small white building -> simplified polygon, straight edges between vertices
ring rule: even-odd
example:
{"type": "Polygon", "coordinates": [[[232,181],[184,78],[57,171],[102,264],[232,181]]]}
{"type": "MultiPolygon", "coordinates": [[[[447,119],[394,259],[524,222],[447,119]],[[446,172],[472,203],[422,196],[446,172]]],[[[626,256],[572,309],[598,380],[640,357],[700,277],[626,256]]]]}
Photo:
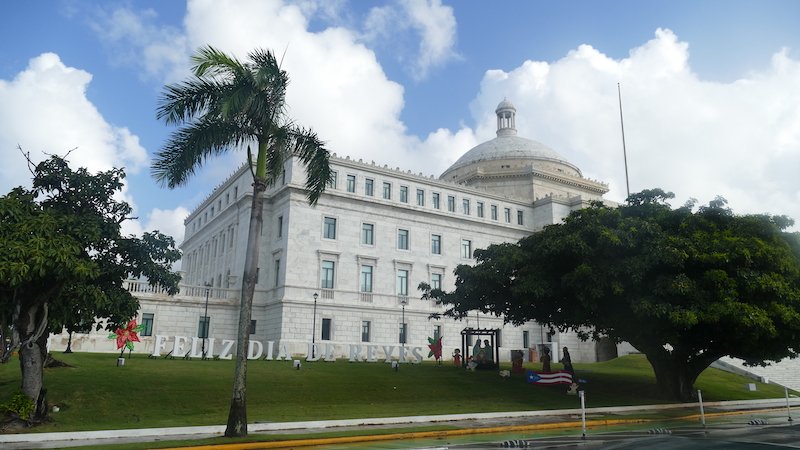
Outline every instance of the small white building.
{"type": "MultiPolygon", "coordinates": [[[[579,341],[575,333],[553,333],[533,322],[518,327],[504,325],[502,318],[477,313],[462,321],[428,318],[444,308],[421,298],[417,287],[421,281],[448,290],[454,287],[453,271],[458,264],[474,264],[473,250],[497,243],[513,242],[561,219],[608,192],[607,184],[584,178],[579,168],[542,143],[516,136],[514,106],[505,100],[497,106],[497,137],[472,148],[437,179],[399,169],[333,156],[330,163],[335,177],[315,207],[309,206],[303,188],[306,177],[301,163],[289,160],[282,181],[266,190],[259,270],[252,316],[252,339],[263,343],[274,342],[274,354],[283,346],[290,354],[305,355],[311,341],[333,348],[337,356],[349,357],[350,346],[377,346],[377,359],[384,359],[384,345],[399,347],[405,333],[406,348],[421,347],[427,356],[428,337],[442,335],[445,359],[460,345],[462,328],[499,328],[500,359],[509,360],[510,350],[532,348],[547,342],[556,350],[568,345],[574,361],[595,361],[617,355],[616,345],[579,341]]],[[[222,339],[236,340],[240,292],[252,192],[250,171],[244,165],[214,190],[186,219],[181,293],[170,297],[138,281],[128,281],[129,288],[140,300],[139,322],[146,326],[138,351],[152,352],[156,335],[168,336],[164,353],[171,351],[176,336],[203,337],[206,329],[220,351],[222,339]]],[[[74,350],[113,351],[114,346],[102,334],[74,336],[74,350]]],[[[66,334],[51,338],[52,347],[65,347],[66,334]]]]}

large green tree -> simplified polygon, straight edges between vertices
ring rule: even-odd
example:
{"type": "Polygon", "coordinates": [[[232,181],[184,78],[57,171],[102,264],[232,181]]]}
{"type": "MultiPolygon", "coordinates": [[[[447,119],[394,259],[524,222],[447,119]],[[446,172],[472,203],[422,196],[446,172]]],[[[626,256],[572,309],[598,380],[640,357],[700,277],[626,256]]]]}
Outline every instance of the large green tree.
{"type": "Polygon", "coordinates": [[[142,238],[121,235],[121,224],[130,217],[131,209],[129,204],[113,199],[121,188],[124,172],[118,169],[92,174],[85,169],[72,170],[65,159],[54,156],[38,164],[33,171],[33,189],[16,188],[0,198],[0,283],[0,318],[10,321],[12,333],[12,349],[19,349],[23,392],[35,402],[36,408],[33,419],[43,418],[47,413],[46,390],[43,383],[43,366],[46,356],[46,343],[50,330],[59,331],[63,325],[73,325],[77,317],[89,318],[104,317],[109,329],[122,325],[134,316],[138,308],[138,301],[123,287],[123,281],[130,276],[148,278],[151,284],[164,286],[169,292],[176,293],[179,277],[170,267],[181,256],[175,248],[173,239],[158,232],[145,233],[142,238]]]}
{"type": "Polygon", "coordinates": [[[259,251],[260,231],[263,220],[263,192],[282,176],[286,160],[295,156],[305,166],[307,174],[306,185],[309,203],[315,204],[330,180],[329,154],[316,134],[309,130],[297,127],[285,114],[285,96],[289,78],[271,51],[253,50],[245,63],[208,45],[193,56],[193,76],[187,81],[166,87],[156,114],[168,124],[180,125],[156,157],[152,170],[153,177],[171,188],[185,184],[190,176],[210,157],[246,146],[247,156],[253,179],[253,193],[244,268],[233,391],[225,435],[231,437],[247,435],[246,392],[246,371],[252,303],[255,289],[259,251]],[[251,152],[251,145],[255,145],[257,150],[251,152]]]}
{"type": "Polygon", "coordinates": [[[612,208],[597,203],[569,215],[563,223],[552,225],[515,243],[499,244],[475,252],[476,266],[458,265],[456,287],[453,292],[426,292],[449,306],[445,314],[459,318],[476,309],[504,317],[507,322],[521,324],[531,320],[563,330],[578,330],[583,338],[609,337],[618,342],[627,341],[646,355],[654,370],[661,392],[674,399],[687,401],[693,397],[693,385],[700,373],[721,356],[731,355],[754,365],[796,356],[800,346],[800,241],[798,234],[784,231],[793,223],[784,216],[734,215],[721,198],[697,209],[692,203],[673,210],[666,201],[673,195],[657,189],[632,195],[624,206],[612,208]]]}

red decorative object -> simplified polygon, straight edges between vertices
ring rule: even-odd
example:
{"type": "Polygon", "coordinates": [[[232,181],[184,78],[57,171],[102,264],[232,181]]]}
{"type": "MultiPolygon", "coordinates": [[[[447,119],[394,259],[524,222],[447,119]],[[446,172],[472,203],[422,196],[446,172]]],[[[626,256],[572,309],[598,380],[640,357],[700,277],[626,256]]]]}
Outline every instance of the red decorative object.
{"type": "Polygon", "coordinates": [[[138,333],[142,331],[144,327],[143,325],[138,325],[135,319],[128,322],[127,326],[118,328],[115,332],[109,335],[107,338],[116,340],[117,349],[122,349],[120,356],[124,353],[125,349],[132,351],[133,349],[133,342],[140,342],[138,333]]]}
{"type": "Polygon", "coordinates": [[[442,355],[442,338],[441,336],[436,339],[430,338],[429,336],[428,341],[429,343],[428,346],[430,350],[428,357],[433,356],[437,362],[440,362],[442,355]]]}

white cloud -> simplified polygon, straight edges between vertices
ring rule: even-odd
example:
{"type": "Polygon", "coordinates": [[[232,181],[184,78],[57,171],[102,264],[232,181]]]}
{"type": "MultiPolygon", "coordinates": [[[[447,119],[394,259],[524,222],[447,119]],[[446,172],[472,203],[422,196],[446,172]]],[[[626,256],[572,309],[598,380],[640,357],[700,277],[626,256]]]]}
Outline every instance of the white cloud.
{"type": "Polygon", "coordinates": [[[113,167],[126,167],[127,171],[133,173],[141,169],[147,162],[147,154],[137,138],[127,128],[113,126],[106,121],[86,96],[86,90],[93,76],[82,70],[65,66],[56,54],[46,53],[30,60],[28,67],[9,81],[0,80],[0,154],[4,163],[0,166],[0,192],[4,193],[14,186],[30,184],[30,176],[23,158],[17,149],[18,145],[31,155],[32,161],[37,162],[46,157],[45,153],[64,155],[70,150],[69,159],[74,167],[83,166],[92,171],[107,170],[113,167]]]}
{"type": "Polygon", "coordinates": [[[174,238],[178,245],[183,241],[184,233],[184,221],[188,216],[190,211],[183,207],[176,207],[178,208],[165,210],[157,208],[152,210],[148,215],[145,228],[148,230],[157,230],[174,238]]]}
{"type": "Polygon", "coordinates": [[[652,40],[632,50],[627,58],[614,60],[585,44],[554,63],[527,61],[512,71],[487,71],[481,84],[481,91],[471,105],[477,121],[476,133],[481,140],[490,138],[495,126],[493,110],[501,98],[508,97],[518,108],[517,125],[520,135],[542,141],[582,168],[584,175],[610,182],[610,198],[621,200],[626,196],[616,82],[621,82],[631,191],[659,187],[676,192],[678,205],[692,196],[705,203],[718,195],[728,198],[735,212],[786,214],[800,220],[800,185],[794,181],[800,162],[800,88],[796,81],[800,75],[800,62],[792,60],[784,50],[773,57],[771,66],[730,83],[713,82],[699,79],[689,64],[689,46],[669,30],[658,29],[652,40]]]}
{"type": "Polygon", "coordinates": [[[440,0],[402,0],[394,4],[371,8],[365,20],[362,38],[368,43],[388,45],[399,59],[413,59],[409,66],[412,76],[418,80],[426,78],[431,70],[460,57],[455,50],[457,38],[457,24],[452,7],[442,5],[440,0]],[[419,42],[416,51],[411,57],[405,57],[409,52],[404,46],[407,40],[401,36],[411,29],[418,35],[419,42]]]}
{"type": "Polygon", "coordinates": [[[156,22],[159,16],[150,8],[137,13],[126,6],[109,11],[104,9],[96,10],[90,20],[90,26],[100,38],[105,47],[109,50],[109,56],[114,63],[140,67],[146,77],[154,79],[165,79],[172,82],[182,79],[188,74],[188,56],[191,51],[187,46],[185,37],[181,31],[172,27],[159,26],[156,22]]]}
{"type": "Polygon", "coordinates": [[[415,74],[418,79],[422,79],[426,77],[430,69],[440,66],[458,57],[454,49],[456,43],[457,31],[456,20],[451,7],[442,5],[440,0],[409,0],[402,3],[411,21],[412,27],[417,30],[421,37],[415,74]]]}

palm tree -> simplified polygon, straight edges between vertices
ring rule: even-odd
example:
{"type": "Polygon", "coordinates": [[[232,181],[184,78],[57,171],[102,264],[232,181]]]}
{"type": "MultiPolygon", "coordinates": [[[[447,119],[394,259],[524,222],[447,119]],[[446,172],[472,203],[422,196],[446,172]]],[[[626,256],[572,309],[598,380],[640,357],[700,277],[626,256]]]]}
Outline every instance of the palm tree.
{"type": "Polygon", "coordinates": [[[249,329],[256,278],[262,215],[263,192],[281,176],[286,160],[295,156],[305,165],[307,173],[306,187],[309,204],[316,204],[331,176],[328,152],[313,131],[298,127],[287,118],[285,112],[285,94],[289,79],[272,52],[258,49],[249,53],[247,62],[243,62],[208,45],[192,55],[193,75],[188,81],[166,86],[159,100],[157,116],[168,124],[179,126],[156,156],[151,172],[156,180],[170,188],[185,184],[190,176],[211,157],[247,145],[247,158],[253,178],[253,192],[243,279],[233,391],[225,437],[247,436],[246,393],[247,350],[249,343],[249,329]],[[254,162],[250,144],[258,144],[254,162]]]}

